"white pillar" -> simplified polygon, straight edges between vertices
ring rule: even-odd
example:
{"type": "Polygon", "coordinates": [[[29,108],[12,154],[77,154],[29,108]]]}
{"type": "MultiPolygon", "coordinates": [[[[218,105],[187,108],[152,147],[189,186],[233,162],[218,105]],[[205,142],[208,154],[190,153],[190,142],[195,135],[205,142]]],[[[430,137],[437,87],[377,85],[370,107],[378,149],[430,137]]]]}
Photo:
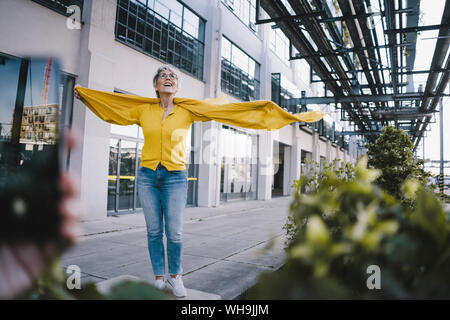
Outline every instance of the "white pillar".
{"type": "Polygon", "coordinates": [[[297,123],[293,128],[293,141],[291,149],[290,162],[290,167],[289,190],[289,194],[293,195],[294,189],[294,182],[300,178],[301,168],[301,149],[300,130],[297,123]]]}
{"type": "Polygon", "coordinates": [[[218,206],[220,203],[220,169],[218,149],[218,137],[220,124],[214,121],[211,121],[203,123],[201,137],[202,135],[202,144],[201,148],[198,178],[198,207],[205,207],[218,206]]]}
{"type": "Polygon", "coordinates": [[[292,147],[290,146],[283,146],[284,150],[283,174],[283,196],[287,196],[291,193],[291,189],[292,181],[293,181],[291,172],[292,158],[291,153],[292,155],[292,147]]]}
{"type": "Polygon", "coordinates": [[[262,200],[271,200],[271,185],[273,177],[273,143],[272,132],[263,130],[260,133],[258,142],[259,146],[258,176],[258,186],[257,199],[262,200]]]}
{"type": "MultiPolygon", "coordinates": [[[[86,211],[86,219],[96,219],[106,217],[107,206],[109,151],[110,124],[100,119],[83,104],[77,100],[74,104],[73,117],[73,123],[77,125],[81,134],[79,144],[71,154],[70,169],[81,176],[80,185],[80,199],[86,211]]],[[[84,26],[82,27],[80,51],[79,74],[77,81],[80,85],[95,89],[109,91],[114,91],[114,72],[115,66],[114,61],[109,60],[102,54],[102,50],[107,50],[104,46],[98,43],[97,39],[107,38],[114,34],[116,3],[108,1],[94,1],[89,0],[84,2],[83,15],[84,26]]]]}
{"type": "Polygon", "coordinates": [[[314,130],[311,137],[313,142],[312,145],[312,161],[314,161],[320,164],[320,153],[321,155],[320,145],[319,140],[320,142],[319,134],[316,132],[314,130]]]}
{"type": "MultiPolygon", "coordinates": [[[[199,207],[214,207],[220,205],[220,167],[218,151],[219,146],[218,131],[221,125],[214,121],[195,124],[199,127],[196,132],[200,134],[200,139],[196,140],[200,149],[198,181],[197,203],[199,207]]],[[[215,98],[222,94],[220,88],[220,79],[221,53],[220,46],[222,34],[221,28],[222,14],[219,1],[208,1],[208,8],[209,16],[215,18],[206,24],[205,37],[206,41],[205,46],[204,76],[205,86],[204,98],[215,98]]]]}
{"type": "Polygon", "coordinates": [[[333,161],[332,156],[332,145],[331,141],[327,139],[326,144],[326,149],[327,147],[326,154],[326,159],[327,163],[329,163],[333,161]]]}

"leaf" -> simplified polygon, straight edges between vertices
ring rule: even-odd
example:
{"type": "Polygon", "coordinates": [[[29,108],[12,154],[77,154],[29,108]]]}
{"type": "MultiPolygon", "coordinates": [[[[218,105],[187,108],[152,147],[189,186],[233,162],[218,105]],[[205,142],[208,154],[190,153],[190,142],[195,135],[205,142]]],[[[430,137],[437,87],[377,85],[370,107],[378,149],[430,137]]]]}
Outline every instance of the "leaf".
{"type": "Polygon", "coordinates": [[[380,176],[381,176],[381,171],[376,169],[370,169],[367,167],[368,161],[368,157],[364,154],[358,161],[355,168],[356,174],[357,177],[363,181],[370,183],[374,181],[380,176]]]}
{"type": "Polygon", "coordinates": [[[321,218],[317,216],[312,216],[309,220],[307,225],[306,236],[307,242],[313,245],[318,246],[326,246],[330,242],[331,238],[328,230],[325,224],[321,218]]]}
{"type": "Polygon", "coordinates": [[[289,254],[289,255],[292,259],[296,259],[301,258],[299,259],[307,258],[311,256],[312,256],[313,252],[312,248],[310,246],[303,244],[299,245],[297,245],[290,249],[289,254]]]}
{"type": "Polygon", "coordinates": [[[430,234],[441,247],[443,245],[447,239],[449,230],[448,229],[448,222],[442,206],[439,200],[429,191],[423,188],[418,191],[416,200],[417,204],[415,209],[412,213],[409,218],[413,224],[421,228],[430,234]]]}
{"type": "Polygon", "coordinates": [[[331,256],[336,257],[345,254],[351,253],[353,249],[353,245],[349,243],[339,243],[331,246],[330,253],[331,256]]]}
{"type": "Polygon", "coordinates": [[[415,195],[415,194],[420,187],[420,183],[415,179],[407,179],[403,186],[403,190],[405,195],[408,199],[413,199],[415,195]]]}
{"type": "Polygon", "coordinates": [[[110,293],[105,297],[109,300],[168,300],[172,298],[162,291],[151,285],[145,282],[141,282],[126,280],[112,287],[110,293]]]}

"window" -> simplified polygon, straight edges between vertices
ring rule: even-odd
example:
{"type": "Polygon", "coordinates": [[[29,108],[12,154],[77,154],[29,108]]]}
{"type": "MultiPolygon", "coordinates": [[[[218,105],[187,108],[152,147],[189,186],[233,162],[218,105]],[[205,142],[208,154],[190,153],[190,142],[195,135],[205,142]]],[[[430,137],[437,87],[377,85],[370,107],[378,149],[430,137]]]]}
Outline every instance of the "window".
{"type": "Polygon", "coordinates": [[[302,148],[301,153],[301,176],[304,176],[311,172],[312,164],[311,165],[312,159],[312,153],[304,150],[302,148]]]}
{"type": "Polygon", "coordinates": [[[320,171],[323,171],[327,163],[326,158],[327,157],[320,156],[320,171]]]}
{"type": "Polygon", "coordinates": [[[226,38],[222,36],[222,52],[221,65],[222,69],[221,76],[221,86],[223,90],[245,101],[249,101],[259,99],[259,81],[260,65],[226,38]]]}
{"type": "Polygon", "coordinates": [[[73,14],[73,11],[69,9],[69,13],[68,10],[69,6],[74,5],[78,6],[80,9],[80,13],[82,12],[83,4],[84,0],[31,0],[42,5],[57,12],[66,16],[69,16],[73,14]]]}
{"type": "Polygon", "coordinates": [[[256,23],[256,0],[221,0],[238,18],[254,32],[257,32],[255,21],[256,23]]]}
{"type": "Polygon", "coordinates": [[[185,71],[199,79],[203,79],[204,39],[205,22],[193,12],[175,0],[160,1],[156,0],[118,0],[115,35],[117,40],[167,63],[171,64],[185,71]]]}
{"type": "Polygon", "coordinates": [[[300,105],[296,104],[301,95],[300,91],[296,85],[291,82],[280,73],[272,73],[272,101],[274,102],[284,109],[289,112],[294,113],[300,112],[300,105]]]}
{"type": "Polygon", "coordinates": [[[222,157],[221,166],[220,191],[220,200],[223,202],[240,199],[252,200],[256,199],[257,184],[258,150],[258,135],[252,134],[223,125],[219,135],[220,145],[222,157]]]}
{"type": "MultiPolygon", "coordinates": [[[[289,40],[282,31],[281,29],[277,28],[273,29],[271,28],[270,44],[270,48],[285,64],[289,65],[289,57],[290,59],[289,52],[289,48],[290,44],[289,40]]],[[[272,26],[275,25],[273,22],[272,26]]]]}
{"type": "MultiPolygon", "coordinates": [[[[61,73],[58,62],[50,58],[20,58],[0,53],[0,193],[6,188],[16,188],[17,182],[26,177],[28,182],[23,185],[19,183],[23,195],[31,194],[36,187],[46,190],[53,190],[52,178],[48,176],[57,172],[52,170],[58,167],[58,157],[64,165],[62,169],[66,170],[69,163],[69,154],[65,148],[60,155],[57,147],[60,130],[71,126],[73,84],[74,78],[66,74],[61,73]],[[42,179],[42,175],[36,175],[36,168],[40,169],[49,179],[42,179]]],[[[42,203],[27,202],[30,206],[41,205],[42,203]]]]}

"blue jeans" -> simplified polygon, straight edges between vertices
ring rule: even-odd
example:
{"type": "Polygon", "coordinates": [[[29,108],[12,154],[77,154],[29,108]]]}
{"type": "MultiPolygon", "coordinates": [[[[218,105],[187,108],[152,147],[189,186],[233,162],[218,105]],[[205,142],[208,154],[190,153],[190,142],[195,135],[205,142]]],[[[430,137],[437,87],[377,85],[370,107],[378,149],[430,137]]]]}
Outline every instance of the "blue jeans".
{"type": "Polygon", "coordinates": [[[167,240],[167,250],[168,268],[169,274],[173,275],[182,273],[182,252],[183,238],[182,234],[183,220],[183,212],[186,204],[187,194],[187,170],[168,171],[163,165],[154,170],[141,166],[138,171],[137,184],[140,201],[143,209],[147,228],[148,248],[155,277],[165,275],[165,258],[163,237],[164,228],[167,240]]]}

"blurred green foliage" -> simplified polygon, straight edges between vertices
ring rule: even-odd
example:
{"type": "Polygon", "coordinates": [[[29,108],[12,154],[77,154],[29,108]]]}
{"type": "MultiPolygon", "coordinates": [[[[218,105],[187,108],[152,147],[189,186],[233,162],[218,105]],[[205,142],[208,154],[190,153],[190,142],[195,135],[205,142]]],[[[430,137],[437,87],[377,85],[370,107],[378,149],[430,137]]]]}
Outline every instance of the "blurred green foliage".
{"type": "Polygon", "coordinates": [[[173,298],[165,292],[144,281],[137,281],[125,280],[111,287],[107,294],[101,293],[97,288],[96,284],[92,282],[82,284],[80,289],[75,289],[69,290],[66,284],[67,278],[64,272],[59,259],[57,257],[49,267],[39,278],[36,282],[33,287],[16,299],[31,300],[165,300],[173,298]]]}
{"type": "Polygon", "coordinates": [[[433,193],[416,180],[407,179],[400,188],[402,198],[415,200],[415,207],[403,206],[400,200],[389,194],[374,182],[382,175],[381,170],[367,168],[368,157],[362,157],[354,168],[335,168],[331,166],[324,168],[319,174],[315,173],[302,177],[296,182],[293,201],[290,208],[291,212],[286,229],[288,239],[285,265],[279,271],[263,274],[256,285],[245,294],[246,299],[418,299],[450,298],[450,224],[439,201],[433,193]],[[381,289],[369,289],[367,283],[372,273],[367,270],[373,264],[380,268],[381,289]]]}

